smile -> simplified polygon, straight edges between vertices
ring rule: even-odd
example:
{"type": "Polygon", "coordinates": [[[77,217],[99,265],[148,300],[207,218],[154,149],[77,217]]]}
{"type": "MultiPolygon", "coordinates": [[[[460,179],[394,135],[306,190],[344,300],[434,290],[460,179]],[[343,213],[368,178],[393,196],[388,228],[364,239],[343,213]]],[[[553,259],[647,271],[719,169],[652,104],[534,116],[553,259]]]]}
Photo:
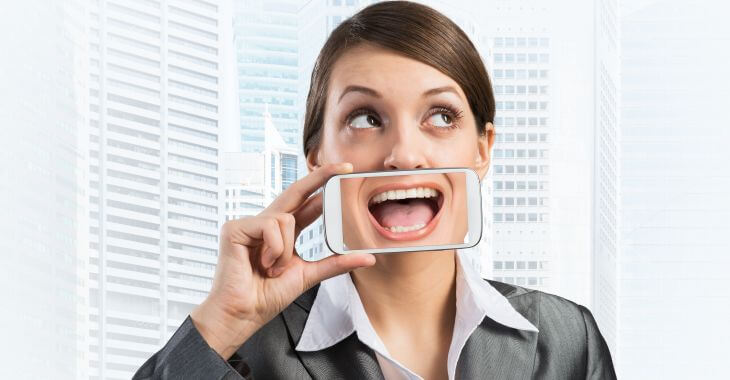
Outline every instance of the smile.
{"type": "Polygon", "coordinates": [[[376,189],[369,198],[368,203],[369,219],[379,233],[390,240],[412,240],[419,239],[429,234],[436,226],[440,217],[444,198],[439,186],[432,184],[391,184],[376,189]]]}

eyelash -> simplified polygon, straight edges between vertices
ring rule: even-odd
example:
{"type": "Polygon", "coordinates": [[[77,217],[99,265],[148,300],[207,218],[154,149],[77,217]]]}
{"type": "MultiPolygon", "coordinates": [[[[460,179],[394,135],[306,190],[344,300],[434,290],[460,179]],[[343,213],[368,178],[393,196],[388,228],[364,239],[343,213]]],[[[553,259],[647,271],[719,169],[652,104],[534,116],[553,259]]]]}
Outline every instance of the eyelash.
{"type": "MultiPolygon", "coordinates": [[[[446,127],[434,127],[435,129],[448,130],[459,128],[458,122],[460,121],[463,115],[462,111],[446,104],[438,104],[432,108],[428,116],[429,118],[435,114],[444,113],[448,114],[451,117],[452,121],[451,125],[446,127]]],[[[349,126],[349,125],[355,117],[363,115],[371,115],[375,116],[377,114],[371,107],[367,106],[356,109],[346,117],[345,124],[349,126]]]]}

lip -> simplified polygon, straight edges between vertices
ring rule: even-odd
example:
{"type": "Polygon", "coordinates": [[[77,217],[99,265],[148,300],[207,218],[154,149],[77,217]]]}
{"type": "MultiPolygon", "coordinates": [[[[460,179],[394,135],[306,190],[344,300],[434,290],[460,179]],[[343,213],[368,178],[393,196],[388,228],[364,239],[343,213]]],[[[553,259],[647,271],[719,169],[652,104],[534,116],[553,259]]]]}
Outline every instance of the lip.
{"type": "Polygon", "coordinates": [[[433,182],[421,182],[417,183],[393,183],[381,186],[371,191],[367,199],[368,205],[372,197],[385,191],[394,190],[406,190],[412,188],[423,187],[427,187],[435,189],[440,193],[441,200],[437,214],[432,218],[426,226],[418,230],[396,233],[382,227],[373,216],[368,207],[366,209],[370,222],[381,235],[390,240],[399,241],[408,241],[420,239],[431,233],[436,227],[440,219],[445,201],[444,191],[442,186],[433,182]]]}

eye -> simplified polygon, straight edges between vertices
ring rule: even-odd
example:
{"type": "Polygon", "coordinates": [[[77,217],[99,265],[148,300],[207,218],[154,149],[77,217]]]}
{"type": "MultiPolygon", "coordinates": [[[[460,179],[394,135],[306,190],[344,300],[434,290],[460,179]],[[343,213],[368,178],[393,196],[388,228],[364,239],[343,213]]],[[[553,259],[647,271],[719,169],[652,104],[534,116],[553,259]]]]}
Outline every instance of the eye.
{"type": "Polygon", "coordinates": [[[438,106],[433,109],[428,119],[429,124],[437,129],[451,129],[459,127],[458,122],[462,117],[463,112],[451,106],[441,105],[443,106],[438,106]]]}
{"type": "Polygon", "coordinates": [[[441,128],[446,128],[451,127],[451,124],[453,121],[451,117],[448,113],[444,112],[438,112],[434,114],[429,118],[430,123],[435,126],[441,128]]]}
{"type": "Polygon", "coordinates": [[[360,109],[355,111],[350,115],[348,116],[348,120],[347,125],[355,129],[365,129],[375,127],[379,127],[380,123],[377,118],[373,115],[372,111],[365,109],[360,109]]]}

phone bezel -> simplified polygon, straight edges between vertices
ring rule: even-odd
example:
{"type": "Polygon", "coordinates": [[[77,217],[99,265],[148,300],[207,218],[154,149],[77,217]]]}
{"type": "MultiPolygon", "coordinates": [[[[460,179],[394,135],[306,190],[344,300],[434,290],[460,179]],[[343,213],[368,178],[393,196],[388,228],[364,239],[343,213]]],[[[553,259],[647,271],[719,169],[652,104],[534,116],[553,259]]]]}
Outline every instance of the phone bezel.
{"type": "Polygon", "coordinates": [[[483,230],[483,216],[480,180],[478,175],[473,169],[460,167],[451,167],[449,168],[436,168],[382,171],[370,171],[351,173],[332,176],[326,182],[323,188],[323,208],[324,240],[329,250],[337,254],[370,253],[376,254],[387,253],[440,250],[469,248],[477,245],[481,239],[483,230]],[[342,215],[340,185],[340,179],[347,178],[397,176],[416,174],[426,174],[430,174],[451,173],[465,173],[465,177],[467,196],[468,243],[404,247],[376,248],[371,249],[343,250],[342,233],[342,215]]]}

